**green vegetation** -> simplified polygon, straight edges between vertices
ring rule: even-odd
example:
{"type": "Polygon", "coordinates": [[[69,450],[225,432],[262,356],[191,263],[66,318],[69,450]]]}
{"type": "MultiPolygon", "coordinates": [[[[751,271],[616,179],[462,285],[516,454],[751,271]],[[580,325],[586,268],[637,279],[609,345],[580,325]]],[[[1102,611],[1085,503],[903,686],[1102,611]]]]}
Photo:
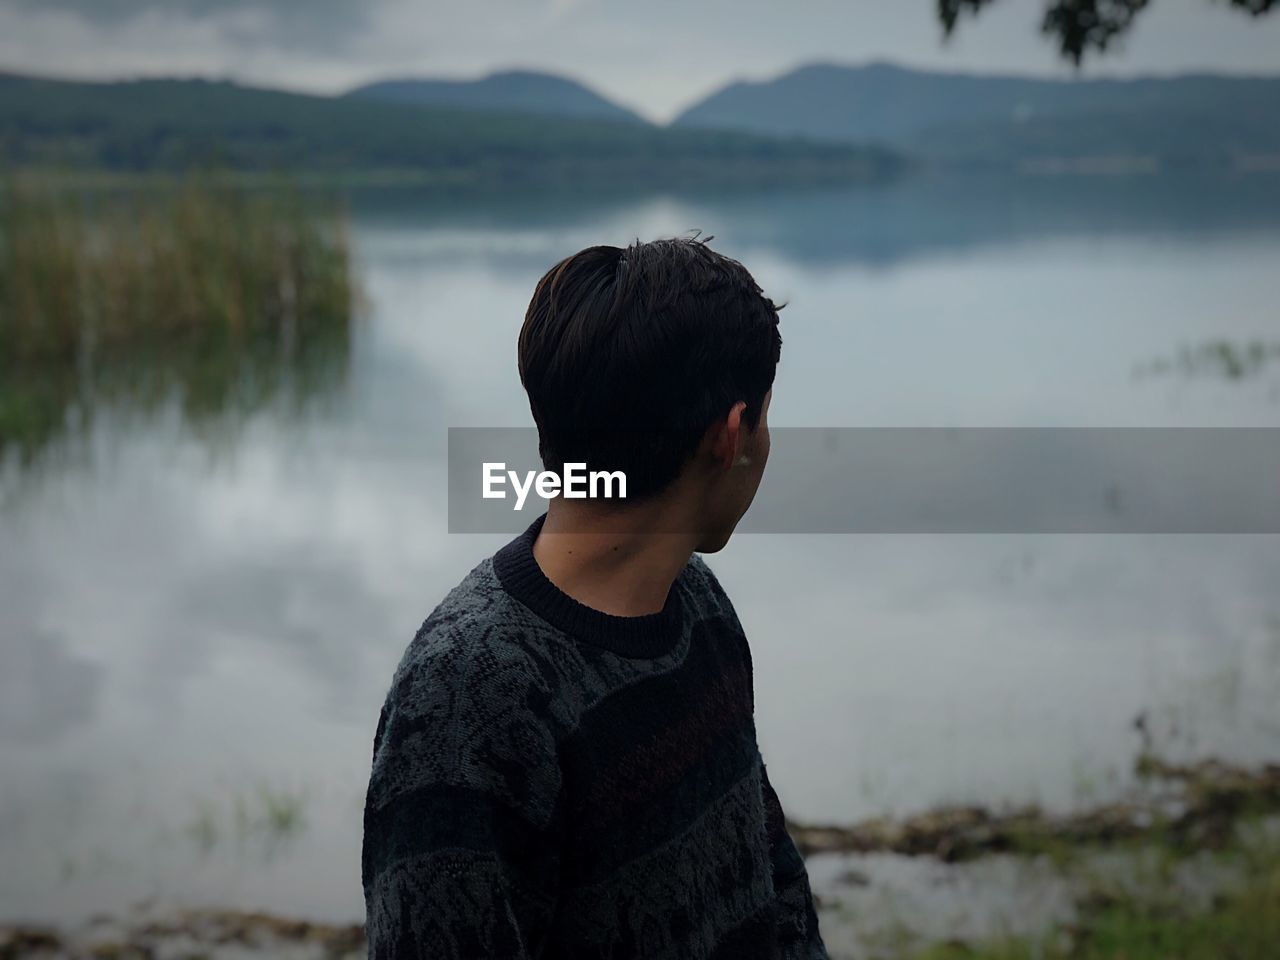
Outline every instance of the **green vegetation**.
{"type": "Polygon", "coordinates": [[[338,210],[287,188],[256,191],[230,185],[216,177],[201,175],[108,193],[67,193],[39,180],[11,179],[0,196],[0,461],[9,452],[28,464],[55,439],[85,428],[99,405],[124,404],[131,411],[154,410],[175,399],[189,420],[197,425],[229,413],[248,413],[279,397],[304,402],[345,371],[354,306],[347,238],[338,210]]]}
{"type": "Polygon", "coordinates": [[[1142,830],[1079,829],[1083,823],[1096,828],[1097,813],[1068,819],[1074,827],[1049,837],[1043,829],[1029,833],[1030,846],[1008,848],[1018,854],[1047,854],[1065,876],[1078,878],[1075,920],[1032,939],[1006,939],[982,944],[946,943],[912,955],[917,960],[1262,960],[1274,956],[1280,933],[1280,769],[1271,765],[1251,771],[1210,760],[1190,765],[1172,764],[1145,750],[1135,763],[1139,776],[1154,787],[1180,785],[1179,815],[1153,816],[1142,830]],[[1129,869],[1117,869],[1118,862],[1129,863],[1129,869]],[[1055,846],[1044,848],[1047,836],[1055,846]]]}
{"type": "Polygon", "coordinates": [[[1208,378],[1235,381],[1250,379],[1261,375],[1272,367],[1280,364],[1280,342],[1269,342],[1257,339],[1245,342],[1236,342],[1219,339],[1195,345],[1182,345],[1173,358],[1162,358],[1136,368],[1135,378],[1177,376],[1185,379],[1208,378]]]}
{"type": "Polygon", "coordinates": [[[1014,76],[934,73],[879,63],[863,66],[809,65],[767,82],[736,82],[687,109],[674,123],[686,127],[748,131],[761,135],[807,137],[835,142],[880,143],[934,165],[962,169],[1010,169],[1043,172],[1146,172],[1157,170],[1275,169],[1280,160],[1280,78],[1188,75],[1165,78],[1048,80],[1014,76]]]}
{"type": "Polygon", "coordinates": [[[202,798],[197,801],[194,814],[183,830],[201,855],[209,855],[217,849],[224,837],[231,839],[239,849],[255,852],[268,862],[281,853],[305,831],[306,825],[307,792],[303,790],[278,789],[264,783],[251,791],[238,791],[218,802],[210,798],[202,798]]]}
{"type": "MultiPolygon", "coordinates": [[[[867,957],[921,960],[1201,960],[1224,958],[1254,960],[1273,956],[1280,928],[1280,765],[1241,768],[1210,759],[1190,764],[1171,763],[1154,753],[1144,725],[1144,747],[1134,763],[1139,784],[1132,798],[1059,815],[1032,809],[995,813],[980,807],[947,808],[899,820],[877,820],[849,827],[791,827],[792,836],[805,852],[829,851],[930,857],[950,865],[947,870],[961,888],[984,874],[978,861],[994,856],[1048,895],[1051,904],[1041,920],[982,922],[967,938],[938,942],[938,925],[868,918],[868,906],[835,889],[826,908],[833,939],[853,930],[867,957]],[[1066,899],[1052,906],[1059,893],[1066,899]]],[[[977,891],[973,904],[981,917],[983,895],[977,891]]],[[[876,881],[864,875],[848,889],[876,881]]],[[[869,907],[883,912],[883,902],[869,907]]]]}
{"type": "Polygon", "coordinates": [[[325,97],[249,88],[223,82],[154,80],[120,83],[79,83],[0,75],[0,163],[23,168],[64,167],[83,170],[174,171],[211,163],[241,171],[291,170],[338,180],[397,179],[438,186],[483,188],[533,186],[665,187],[854,182],[891,174],[899,164],[888,151],[772,139],[749,134],[666,129],[642,123],[409,104],[356,97],[325,97]]]}
{"type": "Polygon", "coordinates": [[[349,92],[346,96],[422,105],[450,105],[468,109],[513,111],[548,115],[571,116],[640,123],[645,122],[639,115],[612,102],[579,82],[553,74],[531,71],[512,70],[497,72],[476,80],[458,80],[435,78],[417,78],[389,79],[361,86],[349,92]]]}
{"type": "MultiPolygon", "coordinates": [[[[1047,0],[1040,23],[1041,32],[1055,40],[1062,55],[1078,66],[1087,52],[1101,54],[1114,47],[1132,28],[1136,20],[1149,6],[1148,0],[1114,0],[1108,3],[1084,2],[1077,0],[1047,0]]],[[[946,34],[951,36],[962,13],[976,14],[988,6],[993,0],[938,0],[938,14],[946,34]]],[[[1229,0],[1224,4],[1219,1],[1214,4],[1256,17],[1269,13],[1276,5],[1276,0],[1229,0]]]]}
{"type": "Polygon", "coordinates": [[[1101,883],[1079,906],[1078,921],[1037,939],[1001,941],[975,945],[954,943],[937,946],[915,955],[916,960],[1266,960],[1275,956],[1276,944],[1280,942],[1280,849],[1273,832],[1260,828],[1245,832],[1227,854],[1241,872],[1232,890],[1213,899],[1206,909],[1190,901],[1170,878],[1182,854],[1171,850],[1147,888],[1137,890],[1101,883]]]}
{"type": "Polygon", "coordinates": [[[1236,824],[1245,819],[1280,814],[1280,766],[1266,765],[1254,770],[1230,766],[1211,759],[1189,765],[1173,764],[1144,749],[1135,760],[1135,773],[1144,788],[1134,797],[1067,814],[1054,815],[1033,807],[998,812],[979,806],[941,808],[897,820],[878,818],[849,826],[788,823],[791,834],[802,853],[841,852],[861,853],[890,852],[911,856],[932,856],[952,864],[995,853],[1010,853],[1029,856],[1046,855],[1062,861],[1078,850],[1105,847],[1141,848],[1155,843],[1185,851],[1222,848],[1230,842],[1236,824]]]}

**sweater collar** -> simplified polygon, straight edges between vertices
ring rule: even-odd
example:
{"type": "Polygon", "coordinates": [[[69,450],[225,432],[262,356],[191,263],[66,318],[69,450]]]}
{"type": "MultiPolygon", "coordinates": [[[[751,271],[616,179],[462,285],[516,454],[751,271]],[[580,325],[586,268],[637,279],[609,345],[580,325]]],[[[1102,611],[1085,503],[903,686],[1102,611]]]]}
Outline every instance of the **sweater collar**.
{"type": "Polygon", "coordinates": [[[493,558],[494,569],[504,589],[515,598],[552,626],[586,643],[606,649],[625,657],[637,659],[658,657],[669,651],[679,637],[682,624],[679,578],[673,583],[661,612],[637,616],[619,616],[605,613],[581,603],[558,588],[543,572],[533,554],[533,545],[546,518],[544,513],[520,535],[498,551],[493,558]]]}

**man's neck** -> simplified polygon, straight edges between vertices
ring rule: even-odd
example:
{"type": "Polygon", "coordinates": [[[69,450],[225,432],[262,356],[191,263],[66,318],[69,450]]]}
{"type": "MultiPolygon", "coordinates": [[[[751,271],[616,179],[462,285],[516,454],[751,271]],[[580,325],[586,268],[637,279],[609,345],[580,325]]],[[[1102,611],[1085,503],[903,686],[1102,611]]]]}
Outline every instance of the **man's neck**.
{"type": "Polygon", "coordinates": [[[550,502],[546,519],[533,546],[533,556],[548,579],[563,592],[588,607],[617,616],[641,616],[661,612],[673,582],[690,559],[699,539],[695,533],[658,533],[654,530],[680,530],[687,525],[674,522],[673,508],[660,502],[638,505],[603,515],[591,504],[571,504],[559,498],[550,502]]]}

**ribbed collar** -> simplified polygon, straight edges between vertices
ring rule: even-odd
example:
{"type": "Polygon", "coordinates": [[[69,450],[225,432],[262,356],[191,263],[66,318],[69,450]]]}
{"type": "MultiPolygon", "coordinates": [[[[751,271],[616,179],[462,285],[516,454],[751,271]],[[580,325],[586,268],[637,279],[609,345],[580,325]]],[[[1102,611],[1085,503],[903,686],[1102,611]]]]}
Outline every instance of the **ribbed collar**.
{"type": "Polygon", "coordinates": [[[544,513],[523,533],[498,551],[493,558],[494,569],[505,590],[552,626],[584,642],[610,650],[624,657],[640,659],[658,657],[668,652],[679,638],[682,624],[682,610],[678,583],[673,583],[662,610],[656,613],[631,617],[611,615],[587,606],[560,590],[543,572],[533,554],[533,545],[546,518],[544,513]]]}

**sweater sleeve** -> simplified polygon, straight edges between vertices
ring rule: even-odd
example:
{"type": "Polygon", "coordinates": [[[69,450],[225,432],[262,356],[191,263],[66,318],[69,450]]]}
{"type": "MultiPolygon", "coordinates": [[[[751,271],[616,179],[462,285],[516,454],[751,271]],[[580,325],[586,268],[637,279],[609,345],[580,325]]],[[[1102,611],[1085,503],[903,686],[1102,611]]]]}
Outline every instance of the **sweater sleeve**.
{"type": "Polygon", "coordinates": [[[816,913],[805,864],[786,828],[785,817],[776,793],[769,781],[766,769],[761,758],[762,782],[778,921],[778,941],[784,958],[788,960],[828,960],[828,954],[819,931],[816,913]]]}
{"type": "Polygon", "coordinates": [[[549,934],[557,898],[560,849],[559,775],[554,741],[536,707],[536,694],[517,660],[487,651],[459,665],[456,657],[442,657],[402,669],[380,716],[365,812],[362,866],[370,960],[493,958],[522,960],[541,956],[549,934]]]}

